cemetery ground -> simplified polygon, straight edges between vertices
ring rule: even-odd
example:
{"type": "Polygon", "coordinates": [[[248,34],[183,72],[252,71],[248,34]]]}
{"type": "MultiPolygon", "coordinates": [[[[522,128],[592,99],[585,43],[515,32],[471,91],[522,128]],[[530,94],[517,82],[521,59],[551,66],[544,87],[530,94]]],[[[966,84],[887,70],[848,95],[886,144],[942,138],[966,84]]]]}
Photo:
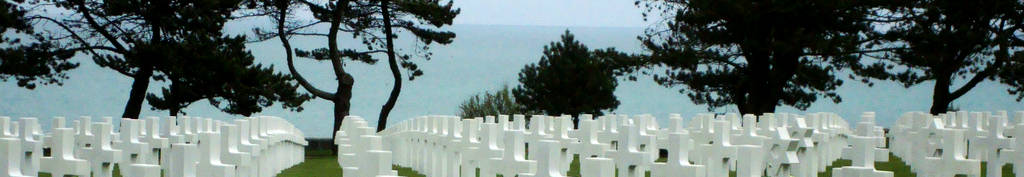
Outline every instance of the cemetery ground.
{"type": "MultiPolygon", "coordinates": [[[[301,177],[342,176],[342,172],[336,160],[336,157],[331,155],[329,151],[320,151],[307,154],[306,161],[294,167],[288,169],[279,174],[280,177],[301,177]]],[[[881,171],[889,171],[894,172],[894,177],[916,177],[916,174],[910,172],[910,167],[905,164],[902,160],[895,156],[890,154],[889,157],[889,162],[875,162],[875,167],[881,171]]],[[[832,169],[851,165],[851,160],[839,159],[823,173],[819,173],[819,177],[832,177],[831,173],[832,169]]],[[[394,166],[394,170],[397,170],[400,176],[415,177],[420,177],[425,176],[407,168],[394,166]]],[[[570,176],[579,177],[579,158],[577,157],[572,161],[571,168],[567,175],[570,176]]],[[[1003,167],[1002,176],[1013,176],[1012,165],[1007,165],[1003,167]]],[[[985,170],[986,165],[983,161],[981,177],[987,174],[985,170]]],[[[657,161],[662,162],[666,159],[662,158],[657,161]]],[[[734,177],[736,173],[731,173],[730,176],[734,177]]],[[[651,176],[648,172],[647,176],[651,176]]]]}
{"type": "MultiPolygon", "coordinates": [[[[278,177],[315,177],[328,176],[333,177],[342,176],[342,170],[337,163],[335,156],[331,155],[331,152],[326,150],[308,151],[305,162],[283,171],[278,177]]],[[[910,172],[910,168],[903,161],[897,157],[890,155],[889,162],[876,162],[875,166],[878,170],[894,172],[894,177],[914,177],[917,175],[910,172]]],[[[831,177],[831,169],[840,167],[849,166],[852,162],[849,160],[841,159],[832,164],[825,173],[819,173],[819,177],[831,177]]],[[[408,168],[394,166],[394,169],[398,171],[399,175],[410,177],[423,177],[424,175],[418,173],[408,168]]],[[[579,160],[578,157],[573,160],[568,176],[579,177],[579,160]]],[[[1012,165],[1006,165],[1003,169],[1003,176],[1013,176],[1012,165]]],[[[985,168],[986,164],[982,162],[982,177],[986,174],[985,168]]],[[[114,175],[116,177],[121,176],[115,166],[114,175]]],[[[40,173],[40,177],[52,177],[47,173],[40,173]]],[[[662,162],[666,159],[662,158],[657,161],[662,162]]],[[[734,172],[729,176],[735,176],[734,172]]]]}
{"type": "MultiPolygon", "coordinates": [[[[339,166],[336,160],[336,156],[332,155],[331,151],[322,149],[320,150],[308,150],[304,162],[293,167],[287,169],[278,175],[280,177],[315,177],[328,176],[333,177],[342,176],[342,170],[339,166]]],[[[902,159],[890,154],[888,162],[875,162],[875,167],[881,171],[889,171],[894,172],[894,177],[914,177],[917,175],[910,172],[910,167],[906,165],[902,159]]],[[[851,165],[851,160],[841,159],[836,161],[824,172],[819,174],[820,177],[832,177],[831,173],[832,169],[851,165]]],[[[398,171],[398,175],[410,177],[423,177],[424,175],[410,169],[394,165],[393,169],[398,171]]],[[[570,166],[571,167],[567,175],[578,177],[580,176],[579,165],[579,157],[575,157],[570,166]]],[[[1008,164],[1002,168],[1002,176],[1014,176],[1012,164],[1008,164]]],[[[987,174],[985,162],[982,162],[981,177],[987,174]]],[[[118,169],[116,165],[113,176],[117,177],[121,177],[118,169]]],[[[40,173],[39,177],[52,177],[47,173],[40,173]]],[[[663,162],[667,159],[663,157],[657,160],[657,162],[663,162]]],[[[730,176],[735,176],[735,173],[731,173],[730,176]]]]}
{"type": "MultiPolygon", "coordinates": [[[[332,176],[330,177],[342,176],[342,170],[337,163],[336,158],[329,150],[312,150],[307,152],[306,158],[305,162],[288,169],[279,174],[280,177],[309,177],[332,176]]],[[[888,162],[875,162],[875,168],[881,171],[887,171],[894,172],[894,177],[916,177],[917,175],[911,172],[909,166],[900,158],[890,154],[888,162]]],[[[832,166],[827,167],[827,171],[818,174],[819,177],[832,177],[832,169],[851,165],[851,160],[841,159],[834,162],[832,166]]],[[[399,176],[416,177],[423,177],[424,175],[405,167],[394,166],[393,169],[398,171],[399,176]]],[[[567,176],[580,177],[579,164],[579,159],[576,155],[571,163],[567,176]]],[[[1014,176],[1012,164],[1007,164],[1002,169],[1002,176],[1014,176]]],[[[981,177],[987,174],[986,167],[987,163],[981,162],[981,177]]],[[[655,162],[665,162],[667,158],[661,157],[655,162]]],[[[736,173],[732,172],[729,177],[735,177],[736,173]]],[[[648,172],[646,176],[651,177],[648,172]]]]}

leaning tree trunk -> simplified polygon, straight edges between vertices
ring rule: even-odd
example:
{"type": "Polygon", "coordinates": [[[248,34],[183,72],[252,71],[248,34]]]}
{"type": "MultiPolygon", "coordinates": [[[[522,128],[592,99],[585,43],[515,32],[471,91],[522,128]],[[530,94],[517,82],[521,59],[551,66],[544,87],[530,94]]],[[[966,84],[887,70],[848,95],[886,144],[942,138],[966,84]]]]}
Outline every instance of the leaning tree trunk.
{"type": "Polygon", "coordinates": [[[389,66],[394,80],[394,85],[386,102],[382,107],[378,120],[377,132],[383,131],[386,127],[389,114],[394,107],[400,93],[401,92],[402,82],[401,74],[396,60],[394,46],[392,36],[392,31],[391,18],[388,7],[389,1],[387,0],[382,0],[381,5],[384,27],[384,31],[386,40],[387,54],[389,62],[389,66]]]}
{"type": "Polygon", "coordinates": [[[153,67],[143,66],[139,72],[135,73],[132,86],[129,95],[129,99],[126,104],[125,109],[121,117],[126,118],[138,119],[140,114],[142,105],[145,99],[149,83],[150,83],[150,78],[153,74],[153,67]]]}

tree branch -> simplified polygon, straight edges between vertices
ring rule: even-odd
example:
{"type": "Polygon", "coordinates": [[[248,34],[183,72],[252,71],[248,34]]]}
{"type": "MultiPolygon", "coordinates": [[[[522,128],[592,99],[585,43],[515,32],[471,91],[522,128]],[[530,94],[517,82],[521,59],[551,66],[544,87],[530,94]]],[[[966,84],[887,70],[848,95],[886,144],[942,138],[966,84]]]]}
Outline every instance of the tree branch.
{"type": "Polygon", "coordinates": [[[1003,60],[997,60],[995,63],[977,74],[963,86],[951,93],[951,100],[961,97],[978,84],[985,79],[995,74],[1001,68],[1003,64],[1003,60]]]}
{"type": "Polygon", "coordinates": [[[77,0],[74,2],[78,3],[78,11],[83,14],[83,17],[87,20],[88,24],[94,28],[99,33],[111,43],[116,48],[120,51],[124,52],[128,51],[126,47],[121,44],[115,37],[107,32],[102,26],[98,24],[88,11],[88,10],[83,0],[77,0]]]}
{"type": "MultiPolygon", "coordinates": [[[[69,33],[71,37],[77,41],[79,41],[83,47],[84,48],[93,48],[85,39],[80,36],[77,35],[71,28],[64,24],[56,20],[49,17],[40,16],[36,16],[28,19],[31,20],[40,19],[42,20],[49,21],[57,25],[69,33]]],[[[110,51],[118,53],[122,51],[120,51],[114,48],[109,48],[111,49],[110,51]]],[[[97,55],[99,54],[94,51],[90,50],[87,50],[95,56],[99,56],[97,55]]],[[[99,49],[101,48],[97,48],[95,49],[99,49]]]]}
{"type": "Polygon", "coordinates": [[[334,100],[335,94],[324,91],[319,89],[314,86],[303,77],[297,70],[294,65],[294,60],[292,48],[288,39],[287,34],[285,31],[285,24],[287,12],[287,7],[281,7],[279,10],[281,14],[278,20],[278,25],[277,29],[279,34],[278,37],[281,40],[282,44],[286,51],[286,58],[288,67],[290,72],[294,76],[301,86],[315,96],[323,99],[330,100],[334,100]]]}

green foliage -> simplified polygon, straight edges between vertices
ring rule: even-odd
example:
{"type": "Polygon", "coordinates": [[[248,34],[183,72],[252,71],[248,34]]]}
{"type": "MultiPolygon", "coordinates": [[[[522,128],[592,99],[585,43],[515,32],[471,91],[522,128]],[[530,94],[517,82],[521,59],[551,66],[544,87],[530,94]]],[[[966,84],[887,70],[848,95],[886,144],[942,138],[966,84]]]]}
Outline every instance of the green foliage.
{"type": "Polygon", "coordinates": [[[445,25],[450,25],[459,11],[449,0],[445,5],[438,0],[420,1],[401,1],[394,3],[376,0],[329,1],[291,0],[250,0],[247,4],[273,19],[276,25],[273,30],[253,29],[260,40],[279,38],[285,51],[289,70],[303,88],[314,96],[334,102],[334,131],[339,130],[342,119],[349,114],[352,88],[356,79],[345,71],[345,62],[349,60],[372,64],[378,61],[370,56],[374,53],[387,53],[389,57],[389,64],[395,79],[395,86],[388,101],[382,109],[378,131],[385,127],[387,114],[393,106],[400,90],[401,77],[398,71],[398,67],[408,70],[409,81],[424,73],[413,60],[412,54],[405,53],[399,54],[394,50],[392,40],[398,37],[390,34],[394,28],[407,30],[423,44],[418,53],[428,61],[433,53],[427,52],[432,43],[449,44],[456,35],[451,32],[438,29],[445,25]],[[320,61],[330,61],[335,76],[338,81],[336,92],[330,92],[315,87],[302,76],[294,66],[294,56],[309,58],[320,61]],[[294,35],[326,37],[328,47],[309,50],[293,49],[288,38],[294,35]],[[338,45],[339,34],[350,34],[353,39],[360,40],[364,46],[352,48],[343,48],[338,45]],[[312,20],[295,15],[295,10],[309,10],[312,14],[312,20]],[[330,25],[326,31],[317,31],[310,28],[322,23],[330,25]]]}
{"type": "Polygon", "coordinates": [[[517,102],[511,93],[511,88],[505,85],[502,89],[493,93],[489,92],[485,92],[471,97],[459,105],[459,111],[458,116],[465,118],[473,118],[486,116],[519,114],[524,115],[531,115],[535,112],[528,111],[525,106],[517,102]]]}
{"type": "Polygon", "coordinates": [[[68,61],[74,54],[73,50],[64,49],[37,33],[33,29],[26,16],[26,11],[17,3],[24,3],[23,0],[0,2],[0,47],[0,68],[0,81],[16,80],[18,86],[33,90],[37,85],[62,84],[63,80],[69,78],[64,72],[77,67],[77,63],[68,61]]]}
{"type": "MultiPolygon", "coordinates": [[[[46,12],[30,17],[43,25],[57,26],[59,30],[48,30],[43,36],[62,48],[90,54],[97,65],[110,69],[134,79],[124,117],[137,117],[144,100],[148,98],[154,109],[169,109],[174,115],[193,102],[204,99],[228,113],[248,115],[280,101],[285,108],[298,111],[309,96],[298,93],[297,86],[289,75],[275,73],[270,68],[254,63],[254,58],[245,48],[245,37],[228,37],[220,31],[231,16],[242,5],[242,0],[200,1],[180,0],[43,0],[31,2],[41,9],[56,9],[70,13],[65,16],[47,16],[46,12]],[[170,83],[159,95],[146,93],[151,79],[170,83]]],[[[69,58],[74,53],[65,53],[69,58]]]]}
{"type": "Polygon", "coordinates": [[[844,83],[834,74],[844,68],[864,68],[857,62],[866,34],[874,31],[868,17],[878,5],[876,1],[850,0],[789,0],[769,1],[747,0],[695,0],[681,1],[659,0],[639,0],[636,5],[646,7],[645,17],[650,13],[659,13],[666,18],[653,20],[666,23],[651,28],[640,38],[645,48],[652,53],[643,64],[648,67],[667,70],[654,76],[655,81],[666,87],[682,87],[679,92],[688,96],[694,103],[707,105],[710,110],[733,104],[743,113],[754,113],[773,112],[778,105],[785,105],[804,110],[820,98],[826,98],[838,103],[842,99],[835,90],[844,83]]]}
{"type": "MultiPolygon", "coordinates": [[[[339,61],[345,59],[374,65],[378,61],[368,54],[387,52],[383,50],[386,45],[382,32],[384,27],[379,0],[316,2],[304,0],[296,1],[305,5],[313,14],[314,19],[296,19],[288,23],[293,23],[288,31],[294,31],[304,29],[311,26],[293,25],[305,21],[338,22],[338,31],[346,33],[350,33],[352,38],[362,41],[364,46],[346,49],[337,48],[332,51],[331,47],[311,49],[311,50],[296,49],[296,56],[318,60],[330,60],[335,56],[339,61]],[[363,51],[357,48],[366,48],[363,51]]],[[[399,65],[410,73],[407,79],[412,80],[424,74],[413,59],[420,57],[429,61],[433,53],[428,52],[430,45],[434,43],[443,44],[450,44],[455,37],[455,33],[437,29],[443,26],[452,24],[454,18],[460,13],[459,9],[453,7],[453,2],[443,3],[437,0],[428,1],[397,1],[390,3],[389,7],[391,18],[386,20],[390,20],[394,28],[410,32],[414,38],[423,43],[418,50],[411,52],[396,51],[399,65]]],[[[275,32],[257,29],[257,33],[267,35],[262,38],[279,35],[275,32]]],[[[291,3],[292,0],[263,0],[263,3],[291,3]]],[[[317,33],[313,36],[329,36],[330,30],[325,33],[317,33]]]]}
{"type": "Polygon", "coordinates": [[[0,2],[0,28],[1,32],[11,29],[18,31],[28,31],[32,30],[26,20],[25,15],[26,11],[16,3],[23,3],[25,0],[20,0],[12,2],[7,0],[0,2]]]}
{"type": "Polygon", "coordinates": [[[881,45],[895,49],[879,55],[870,55],[875,59],[873,64],[885,69],[882,74],[875,75],[871,78],[895,81],[909,87],[927,81],[935,81],[931,113],[944,113],[952,107],[951,102],[964,95],[977,85],[986,80],[998,81],[1009,86],[1008,92],[1020,101],[1024,96],[1024,54],[1021,48],[1024,44],[1024,37],[1019,35],[1024,32],[1024,12],[1019,11],[1024,8],[1024,2],[1013,0],[975,1],[943,0],[920,0],[916,1],[896,1],[885,8],[887,13],[883,16],[891,27],[883,34],[878,35],[881,45]]]}
{"type": "Polygon", "coordinates": [[[553,42],[544,48],[543,55],[538,63],[525,66],[519,74],[519,81],[521,85],[512,90],[517,102],[522,104],[529,110],[534,110],[550,115],[567,115],[588,114],[601,115],[603,111],[612,111],[620,104],[613,92],[618,84],[614,65],[619,53],[613,49],[591,50],[576,40],[567,30],[559,42],[553,42]]]}
{"type": "Polygon", "coordinates": [[[160,65],[160,70],[165,72],[171,84],[168,88],[163,88],[161,95],[147,94],[148,103],[152,105],[154,110],[169,110],[173,116],[195,101],[206,99],[214,106],[227,113],[246,116],[262,111],[262,107],[272,106],[276,102],[282,102],[282,108],[298,111],[302,110],[301,104],[311,98],[311,96],[298,93],[298,86],[292,83],[290,75],[276,73],[270,68],[254,63],[254,57],[244,48],[245,36],[207,39],[200,39],[185,41],[181,45],[165,48],[165,50],[174,50],[173,54],[181,55],[174,60],[179,63],[160,65]],[[195,71],[217,71],[215,72],[193,72],[195,71]]]}

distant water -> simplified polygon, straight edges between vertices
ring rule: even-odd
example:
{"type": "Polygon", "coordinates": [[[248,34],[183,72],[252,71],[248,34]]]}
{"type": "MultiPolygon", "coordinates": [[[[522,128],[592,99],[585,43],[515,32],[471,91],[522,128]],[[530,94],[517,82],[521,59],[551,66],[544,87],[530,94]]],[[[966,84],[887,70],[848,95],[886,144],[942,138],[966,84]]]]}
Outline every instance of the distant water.
{"type": "MultiPolygon", "coordinates": [[[[457,105],[470,96],[480,92],[517,84],[517,74],[524,65],[538,61],[544,46],[557,39],[567,29],[573,32],[579,40],[592,49],[611,47],[630,52],[643,52],[636,37],[643,33],[641,28],[567,27],[533,26],[457,25],[450,28],[458,36],[451,45],[432,47],[433,59],[429,61],[417,61],[426,74],[412,82],[406,81],[398,102],[388,122],[395,123],[415,116],[437,114],[451,115],[457,113],[457,105]]],[[[87,57],[78,56],[75,60],[82,63],[81,67],[70,72],[71,79],[62,86],[45,86],[32,90],[17,88],[13,82],[0,83],[0,115],[15,117],[40,117],[44,127],[48,127],[52,116],[63,116],[75,118],[79,116],[119,116],[127,99],[131,80],[110,70],[98,67],[87,57]]],[[[889,82],[878,82],[873,88],[855,81],[847,81],[838,91],[844,100],[837,105],[829,101],[820,101],[812,105],[806,112],[830,111],[838,113],[849,121],[856,121],[864,110],[878,112],[878,122],[887,127],[903,112],[929,110],[932,83],[926,83],[907,89],[889,82]]],[[[622,104],[614,112],[620,114],[654,114],[663,125],[669,113],[679,113],[688,118],[707,110],[705,106],[695,105],[684,95],[678,93],[676,88],[667,88],[657,85],[647,77],[635,82],[622,81],[615,93],[622,104]]],[[[392,82],[387,64],[370,65],[350,62],[345,68],[354,75],[356,81],[352,101],[352,114],[362,116],[374,126],[381,106],[387,98],[392,82]]],[[[289,112],[276,105],[265,110],[262,114],[280,116],[289,120],[310,137],[330,137],[333,106],[328,101],[317,100],[305,104],[303,112],[289,112]]],[[[964,110],[1022,110],[1024,103],[1016,102],[1006,91],[1006,87],[987,80],[954,104],[964,110]]],[[[324,90],[335,90],[335,83],[331,75],[330,64],[300,59],[297,66],[302,74],[324,90]]],[[[248,45],[260,62],[273,65],[281,72],[287,71],[281,47],[277,39],[248,45]]],[[[240,117],[224,114],[203,101],[185,110],[189,115],[227,119],[240,117]]],[[[308,49],[326,46],[325,40],[294,38],[292,43],[296,47],[308,49]]],[[[419,47],[403,37],[396,46],[407,51],[412,51],[419,47]]],[[[166,116],[167,112],[153,111],[146,104],[143,116],[166,116]]],[[[347,40],[341,47],[360,48],[357,41],[347,40]]],[[[248,31],[246,25],[236,25],[230,31],[248,31]]],[[[149,92],[156,92],[163,83],[154,82],[149,92]]],[[[781,112],[801,112],[789,107],[779,107],[781,112]]],[[[723,108],[716,112],[735,112],[735,108],[723,108]]],[[[410,34],[399,34],[406,38],[410,34]]]]}

